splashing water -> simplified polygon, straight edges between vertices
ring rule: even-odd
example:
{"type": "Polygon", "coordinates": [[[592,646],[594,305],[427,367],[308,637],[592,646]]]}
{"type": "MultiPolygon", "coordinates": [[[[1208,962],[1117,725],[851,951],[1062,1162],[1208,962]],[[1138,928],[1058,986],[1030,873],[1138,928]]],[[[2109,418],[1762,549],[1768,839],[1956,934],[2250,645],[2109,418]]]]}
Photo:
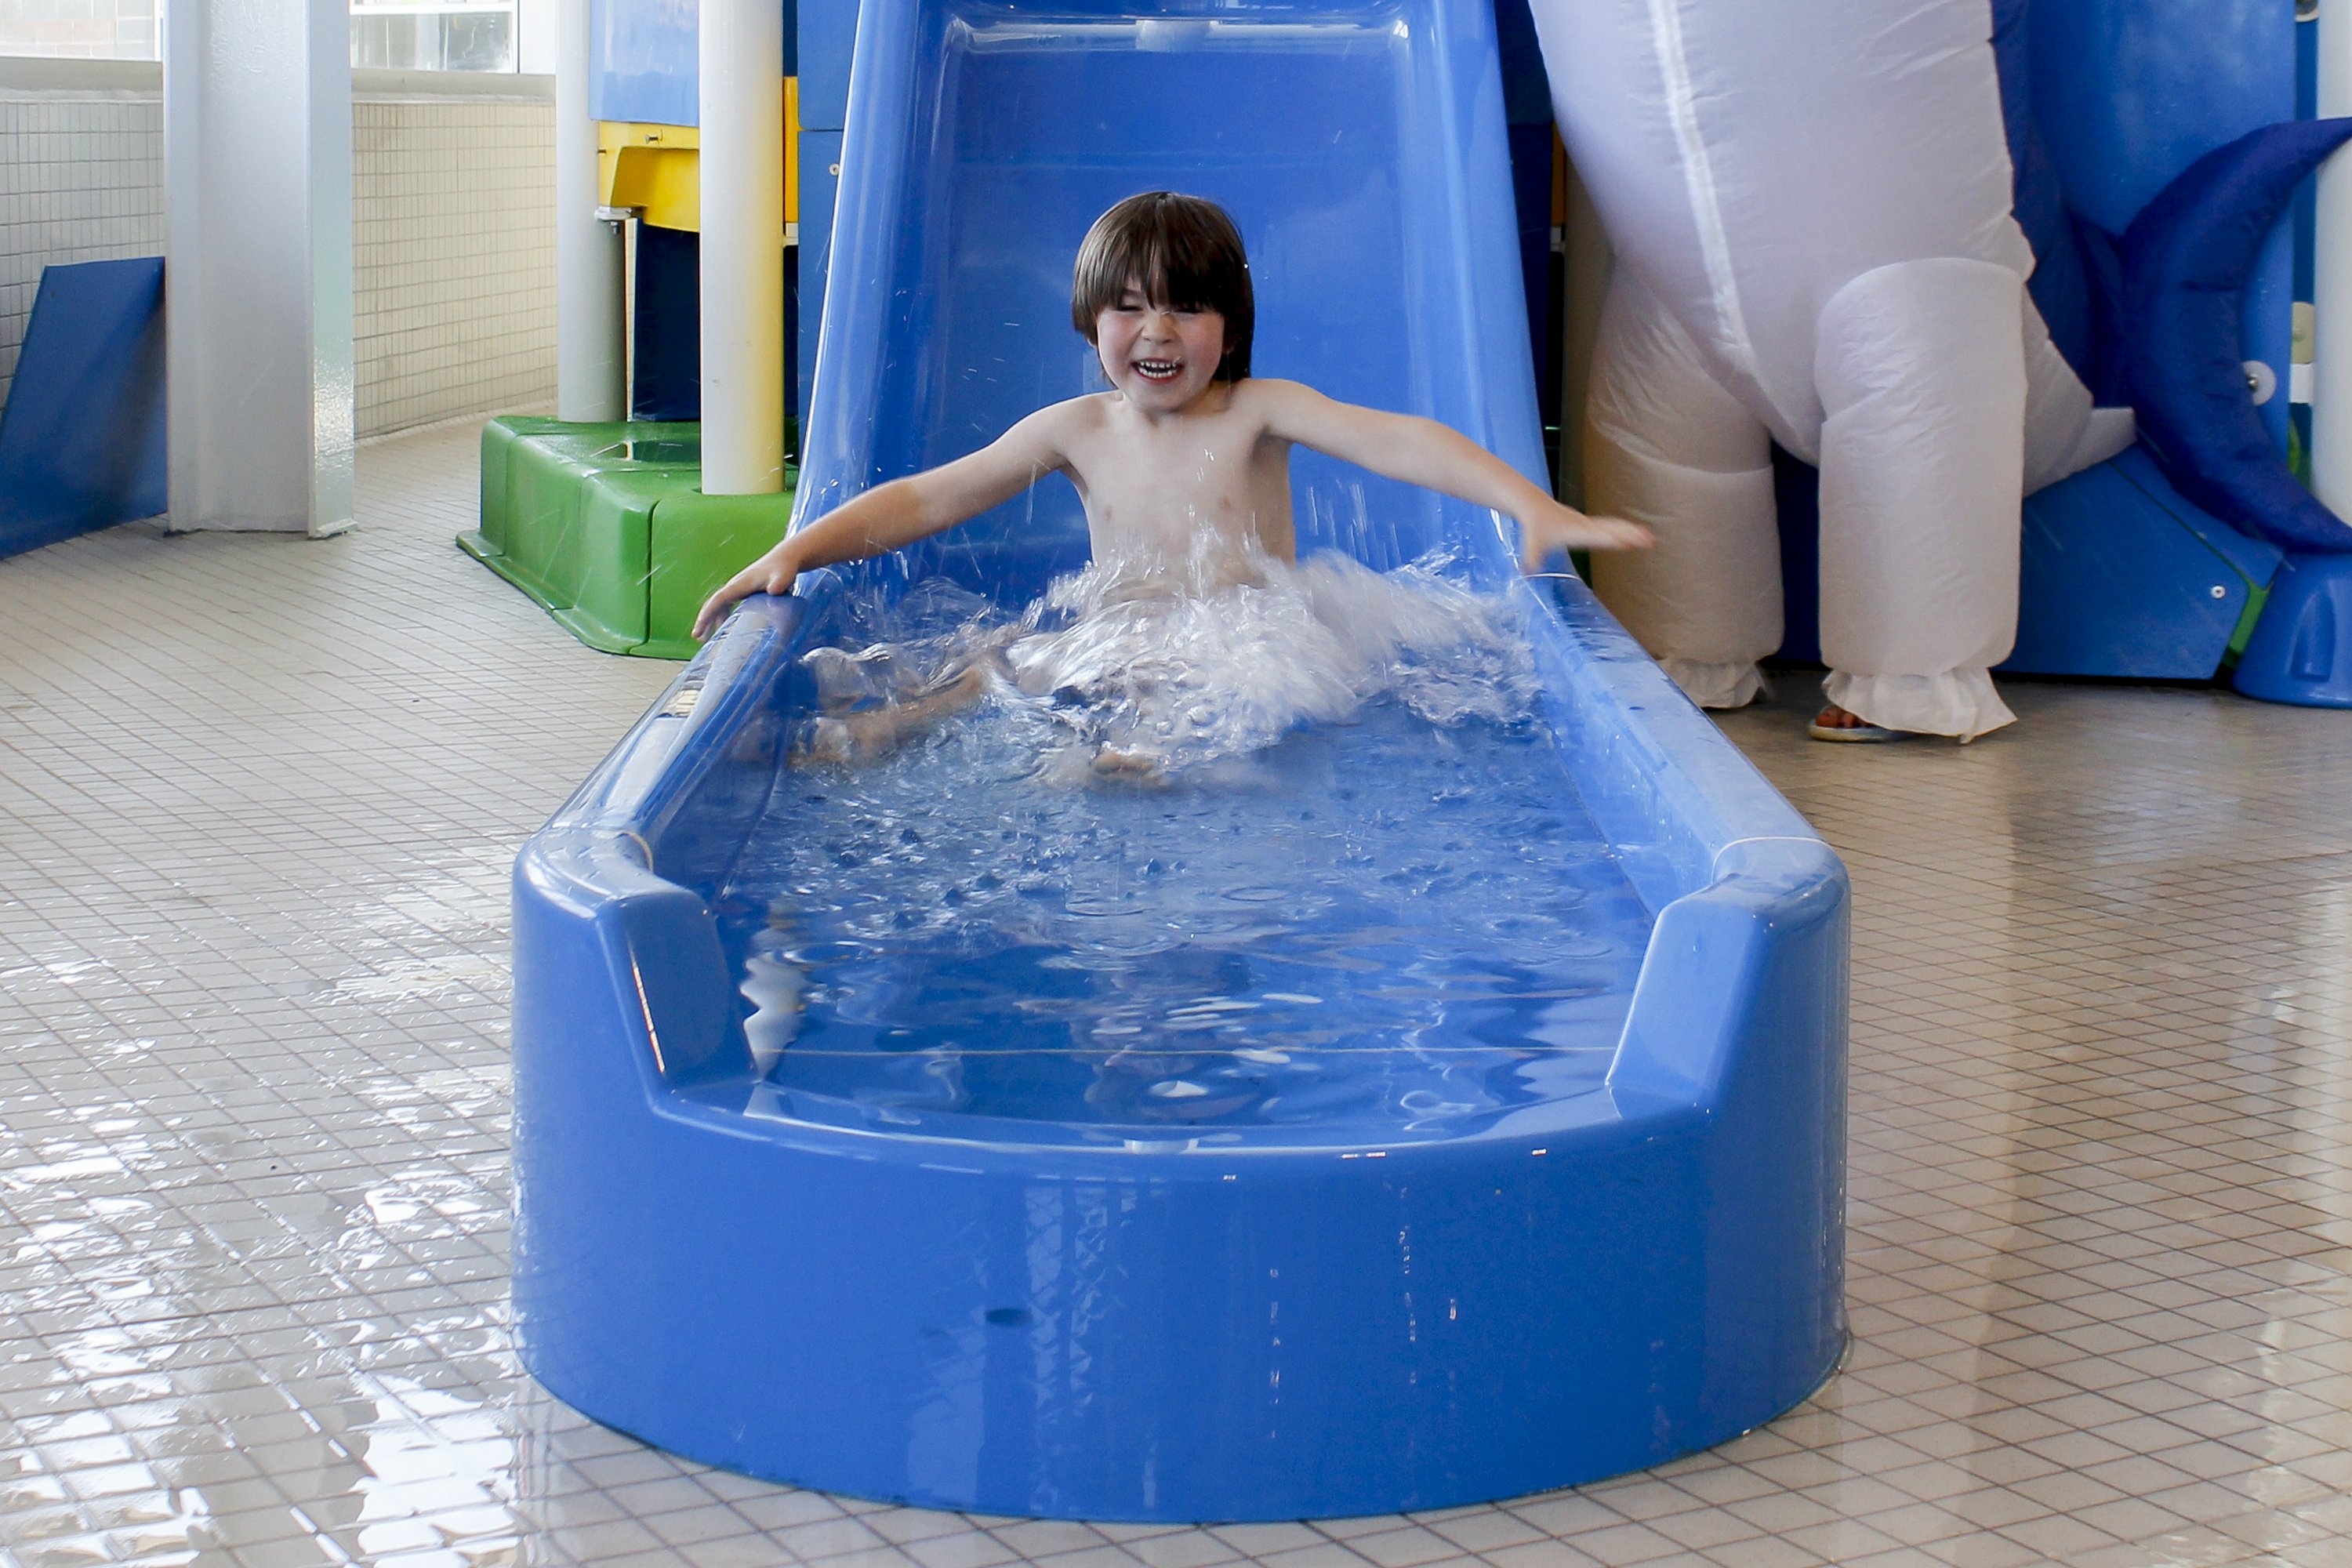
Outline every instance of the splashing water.
{"type": "Polygon", "coordinates": [[[742,984],[761,1078],[748,1111],[859,1125],[922,1123],[952,1135],[973,1117],[1018,1119],[1062,1136],[1425,1136],[1600,1088],[1646,942],[1649,916],[1580,805],[1550,736],[1532,713],[1532,663],[1508,602],[1470,593],[1430,561],[1386,575],[1328,555],[1201,595],[1149,593],[1114,573],[1081,572],[1010,623],[949,584],[923,584],[865,624],[893,640],[810,656],[826,701],[877,710],[937,690],[959,668],[987,668],[989,695],[871,766],[788,769],[716,906],[742,984]],[[1099,755],[1148,756],[1150,775],[1100,788],[1099,755]]]}
{"type": "Polygon", "coordinates": [[[1191,765],[1265,749],[1302,724],[1349,721],[1368,702],[1392,697],[1430,722],[1449,726],[1476,718],[1503,723],[1525,717],[1534,688],[1531,661],[1506,600],[1475,594],[1445,575],[1446,560],[1433,557],[1383,575],[1328,552],[1297,565],[1254,557],[1242,579],[1197,592],[1150,571],[1091,566],[1059,581],[1015,623],[992,624],[987,603],[941,582],[919,585],[898,612],[860,617],[910,635],[876,641],[860,651],[824,647],[808,655],[824,707],[840,710],[919,702],[969,670],[986,669],[997,701],[1054,718],[1066,747],[1118,756],[1128,772],[1163,777],[1191,765]],[[950,616],[960,623],[944,635],[920,629],[950,616]]]}

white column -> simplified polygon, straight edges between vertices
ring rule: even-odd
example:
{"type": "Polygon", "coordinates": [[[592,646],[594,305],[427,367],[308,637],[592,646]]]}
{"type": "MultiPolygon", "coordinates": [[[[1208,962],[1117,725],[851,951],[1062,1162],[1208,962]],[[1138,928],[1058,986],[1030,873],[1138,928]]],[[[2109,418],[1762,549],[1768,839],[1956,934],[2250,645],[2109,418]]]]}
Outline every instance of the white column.
{"type": "Polygon", "coordinates": [[[515,23],[517,70],[522,74],[556,75],[562,27],[562,0],[518,0],[515,23]]]}
{"type": "Polygon", "coordinates": [[[170,528],[297,531],[315,537],[341,531],[352,522],[354,395],[352,330],[352,110],[348,0],[173,0],[164,17],[169,485],[170,528]]]}
{"type": "MultiPolygon", "coordinates": [[[[2312,472],[2316,497],[2340,516],[2352,516],[2352,160],[2337,155],[2321,167],[2316,184],[2312,421],[2312,472]]],[[[2324,118],[2352,114],[2352,0],[2322,0],[2318,26],[2317,113],[2324,118]]]]}
{"type": "Polygon", "coordinates": [[[597,126],[590,106],[591,0],[560,0],[555,103],[555,233],[558,355],[557,414],[562,420],[614,421],[627,417],[625,375],[622,238],[617,227],[595,216],[601,201],[597,126]]]}
{"type": "Polygon", "coordinates": [[[783,122],[782,7],[778,0],[699,0],[700,353],[702,488],[709,494],[765,494],[782,489],[784,376],[782,246],[783,122]]]}

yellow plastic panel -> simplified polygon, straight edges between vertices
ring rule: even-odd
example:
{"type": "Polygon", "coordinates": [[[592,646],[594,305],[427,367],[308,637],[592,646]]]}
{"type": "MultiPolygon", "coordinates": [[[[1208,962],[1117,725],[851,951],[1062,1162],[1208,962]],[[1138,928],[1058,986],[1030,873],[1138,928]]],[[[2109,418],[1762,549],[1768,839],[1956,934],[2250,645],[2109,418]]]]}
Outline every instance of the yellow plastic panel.
{"type": "MultiPolygon", "coordinates": [[[[600,174],[603,205],[642,208],[643,221],[656,227],[699,232],[699,132],[697,127],[610,121],[599,124],[600,174]]],[[[785,78],[784,214],[787,224],[798,222],[798,79],[785,78]]]]}
{"type": "Polygon", "coordinates": [[[600,167],[605,206],[642,208],[643,221],[660,227],[695,231],[699,228],[698,156],[699,136],[698,128],[636,123],[603,122],[599,125],[600,167]]]}
{"type": "Polygon", "coordinates": [[[785,166],[784,220],[788,226],[798,222],[799,157],[798,80],[796,77],[787,77],[785,80],[785,110],[784,161],[785,166]]]}

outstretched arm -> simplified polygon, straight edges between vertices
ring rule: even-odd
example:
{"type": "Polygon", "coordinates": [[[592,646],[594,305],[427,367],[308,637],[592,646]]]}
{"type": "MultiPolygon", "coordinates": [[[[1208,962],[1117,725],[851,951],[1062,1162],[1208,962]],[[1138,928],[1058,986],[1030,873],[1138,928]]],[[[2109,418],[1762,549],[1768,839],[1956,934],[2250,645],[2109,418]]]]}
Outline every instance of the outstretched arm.
{"type": "Polygon", "coordinates": [[[1521,551],[1525,570],[1537,571],[1549,552],[1568,548],[1640,549],[1653,542],[1649,531],[1622,520],[1591,518],[1549,496],[1493,454],[1451,428],[1429,419],[1387,413],[1337,401],[1297,383],[1265,381],[1254,384],[1268,404],[1268,427],[1274,434],[1393,479],[1434,489],[1510,515],[1521,524],[1521,551]]]}
{"type": "Polygon", "coordinates": [[[1065,465],[1058,437],[1060,405],[1033,413],[984,448],[932,469],[877,486],[794,532],[727,582],[701,606],[692,634],[698,640],[708,638],[734,603],[755,593],[786,594],[801,572],[885,553],[954,526],[1004,501],[1065,465]]]}

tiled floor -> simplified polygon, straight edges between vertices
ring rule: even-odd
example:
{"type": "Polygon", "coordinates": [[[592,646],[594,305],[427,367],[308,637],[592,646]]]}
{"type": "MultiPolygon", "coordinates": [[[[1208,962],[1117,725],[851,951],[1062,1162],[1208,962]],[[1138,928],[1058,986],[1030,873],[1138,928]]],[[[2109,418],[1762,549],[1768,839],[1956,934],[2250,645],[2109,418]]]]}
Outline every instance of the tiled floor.
{"type": "Polygon", "coordinates": [[[1801,741],[1794,707],[1734,715],[1729,729],[1846,854],[1856,881],[1852,1289],[1856,1341],[1848,1370],[1800,1412],[1717,1451],[1607,1484],[1444,1515],[1197,1531],[971,1519],[827,1499],[683,1465],[572,1415],[518,1373],[505,1327],[505,873],[514,847],[668,678],[669,668],[587,653],[447,543],[471,511],[471,433],[456,430],[367,450],[361,531],[331,542],[115,531],[0,564],[0,1563],[39,1568],[98,1563],[824,1565],[827,1568],[1197,1568],[1248,1559],[1276,1568],[1565,1568],[1571,1563],[2352,1564],[2352,716],[2261,707],[2214,691],[2017,687],[2021,727],[1972,747],[1826,748],[1801,741]]]}

